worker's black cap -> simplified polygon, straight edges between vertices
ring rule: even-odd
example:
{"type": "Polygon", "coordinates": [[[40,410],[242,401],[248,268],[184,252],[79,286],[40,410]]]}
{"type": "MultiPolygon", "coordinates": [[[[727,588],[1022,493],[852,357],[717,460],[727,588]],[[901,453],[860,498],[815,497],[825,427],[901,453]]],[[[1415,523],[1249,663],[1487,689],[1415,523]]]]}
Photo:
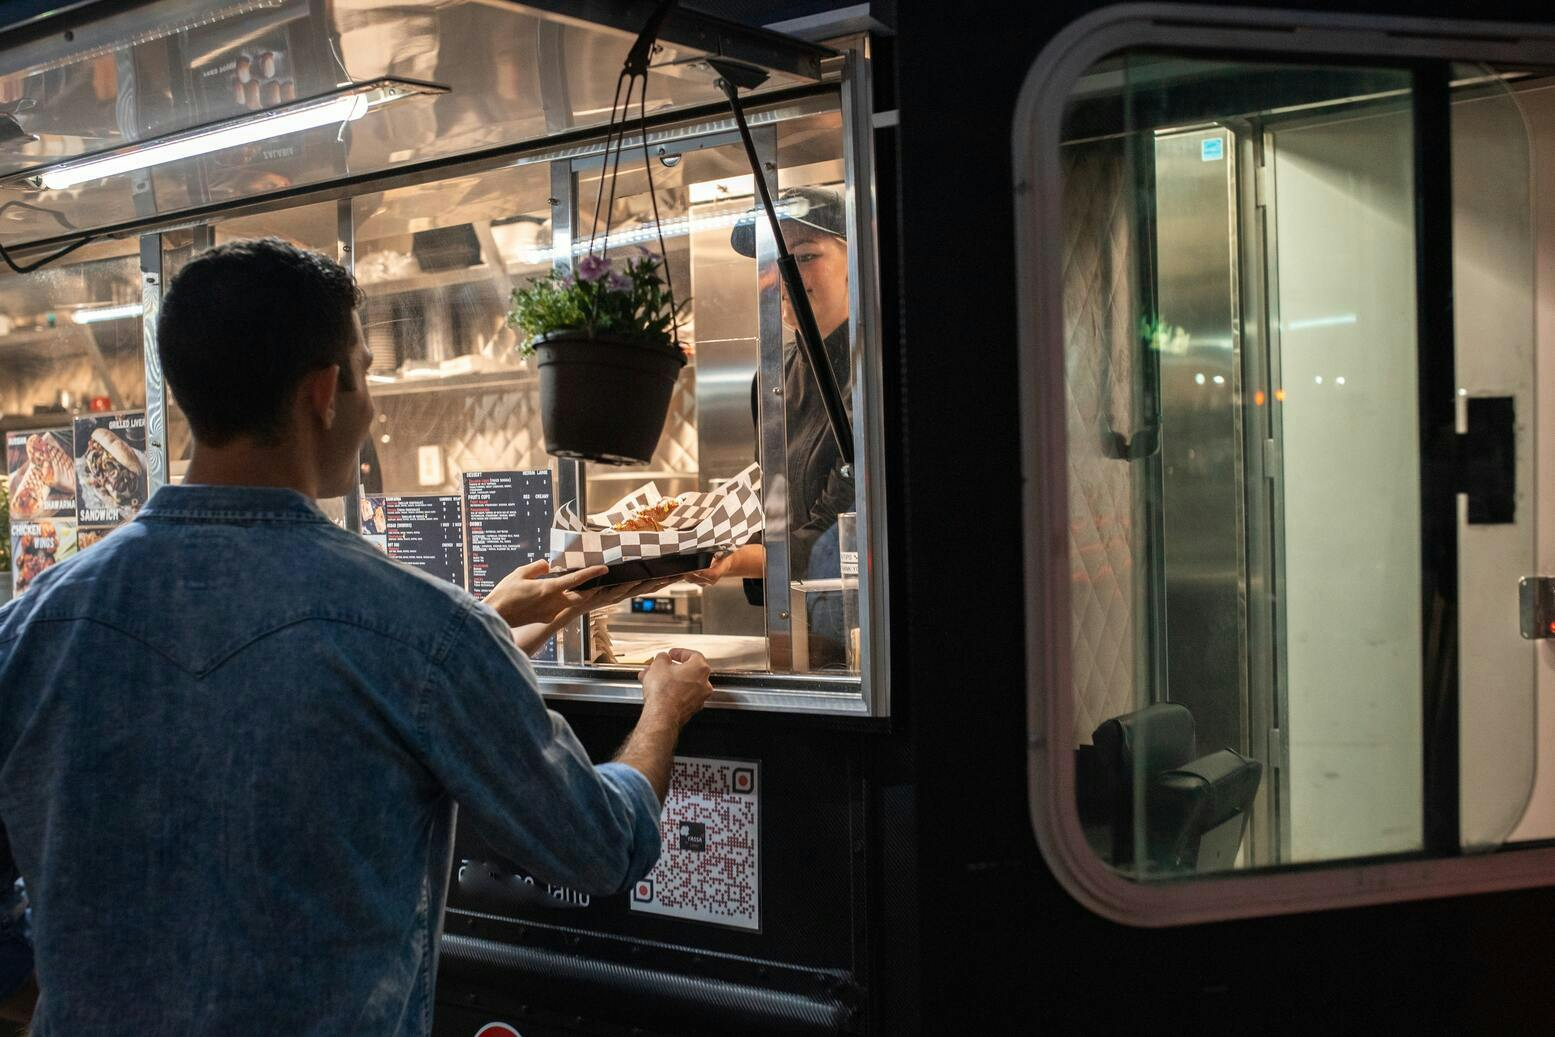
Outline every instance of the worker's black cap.
{"type": "MultiPolygon", "coordinates": [[[[846,238],[845,207],[841,193],[832,189],[815,187],[795,187],[782,190],[774,200],[780,221],[798,223],[838,237],[846,238]]],[[[731,231],[730,245],[736,253],[751,258],[755,258],[756,221],[764,221],[766,217],[759,207],[754,219],[739,223],[731,231]]]]}

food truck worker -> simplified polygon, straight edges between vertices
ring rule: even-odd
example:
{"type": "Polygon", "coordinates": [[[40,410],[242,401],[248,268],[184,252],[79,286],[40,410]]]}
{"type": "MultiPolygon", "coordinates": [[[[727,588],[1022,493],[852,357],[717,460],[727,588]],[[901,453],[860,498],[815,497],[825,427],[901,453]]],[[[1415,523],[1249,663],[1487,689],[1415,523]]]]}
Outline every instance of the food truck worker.
{"type": "MultiPolygon", "coordinates": [[[[786,409],[790,570],[802,578],[838,577],[837,515],[855,510],[855,482],[845,474],[818,387],[796,343],[784,349],[783,398],[786,409]]],[[[782,190],[776,199],[784,238],[799,270],[825,350],[851,413],[848,250],[843,196],[826,188],[800,187],[782,190]]],[[[812,668],[843,664],[840,594],[812,595],[809,620],[812,668]]],[[[750,543],[717,560],[712,568],[691,578],[707,586],[731,576],[753,581],[764,577],[765,556],[763,544],[750,543]]],[[[755,258],[755,225],[741,223],[731,232],[731,246],[739,255],[755,258]]],[[[785,290],[782,302],[783,325],[793,330],[798,324],[785,290]]],[[[778,281],[776,264],[761,272],[764,280],[778,281]]],[[[746,583],[753,604],[761,602],[760,590],[746,583]]],[[[752,384],[752,413],[757,414],[756,384],[752,384]]]]}
{"type": "Polygon", "coordinates": [[[273,239],[222,245],[198,256],[173,280],[156,323],[162,368],[196,438],[185,484],[159,489],[132,523],[44,575],[0,612],[0,819],[30,896],[38,988],[35,1037],[225,1034],[229,1033],[429,1035],[455,804],[497,849],[544,881],[599,895],[627,889],[659,856],[659,815],[679,731],[709,697],[708,664],[694,652],[661,653],[642,674],[644,709],[615,761],[595,767],[563,719],[546,709],[512,627],[530,642],[596,599],[570,589],[579,579],[508,579],[488,606],[449,584],[404,567],[328,520],[314,502],[347,492],[372,415],[354,279],[332,261],[273,239]]]}

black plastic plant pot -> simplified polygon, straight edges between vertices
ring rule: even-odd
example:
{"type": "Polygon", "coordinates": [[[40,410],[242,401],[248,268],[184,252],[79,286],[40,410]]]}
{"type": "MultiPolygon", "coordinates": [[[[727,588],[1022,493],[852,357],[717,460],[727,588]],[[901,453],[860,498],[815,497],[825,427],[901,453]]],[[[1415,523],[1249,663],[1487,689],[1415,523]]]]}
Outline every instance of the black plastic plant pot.
{"type": "Polygon", "coordinates": [[[673,345],[571,329],[536,337],[534,341],[539,371],[542,420],[548,453],[560,457],[617,465],[647,464],[652,458],[663,429],[673,389],[686,360],[682,351],[673,345]]]}

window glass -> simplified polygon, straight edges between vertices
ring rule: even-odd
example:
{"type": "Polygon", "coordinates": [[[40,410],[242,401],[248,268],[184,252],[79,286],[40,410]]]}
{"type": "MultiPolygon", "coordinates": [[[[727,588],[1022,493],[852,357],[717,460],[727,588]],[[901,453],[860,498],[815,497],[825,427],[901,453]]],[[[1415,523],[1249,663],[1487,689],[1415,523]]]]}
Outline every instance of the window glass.
{"type": "Polygon", "coordinates": [[[1516,580],[1533,569],[1533,288],[1528,141],[1522,108],[1527,74],[1466,67],[1451,69],[1442,138],[1451,142],[1452,218],[1423,219],[1419,127],[1432,125],[1431,102],[1409,70],[1203,60],[1140,52],[1104,60],[1078,81],[1069,98],[1061,143],[1073,726],[1078,819],[1095,854],[1134,879],[1436,851],[1428,829],[1444,810],[1461,848],[1499,845],[1520,818],[1534,778],[1534,647],[1520,638],[1516,580]],[[1456,384],[1436,388],[1441,336],[1419,319],[1438,310],[1419,288],[1424,228],[1449,224],[1452,241],[1456,384]],[[1442,523],[1431,509],[1461,488],[1445,457],[1459,457],[1490,472],[1442,523]],[[1461,690],[1456,719],[1433,708],[1454,681],[1461,690]]]}
{"type": "Polygon", "coordinates": [[[144,499],[144,370],[142,364],[141,287],[135,243],[111,242],[82,248],[57,263],[26,274],[0,275],[0,440],[4,443],[5,465],[0,471],[0,602],[26,589],[40,572],[91,545],[134,514],[144,499]],[[98,429],[131,459],[126,464],[95,468],[93,435],[98,429]],[[129,480],[106,488],[105,471],[129,480]]]}
{"type": "Polygon", "coordinates": [[[141,366],[140,276],[135,242],[115,242],[82,250],[56,263],[25,275],[0,275],[0,419],[6,428],[18,427],[84,411],[98,398],[116,411],[144,406],[144,372],[141,366]]]}
{"type": "MultiPolygon", "coordinates": [[[[559,639],[554,662],[635,668],[672,643],[703,651],[719,671],[857,675],[859,650],[856,568],[856,489],[841,467],[810,371],[793,342],[767,233],[758,223],[749,162],[736,140],[725,137],[692,142],[653,157],[651,193],[640,150],[623,155],[616,181],[600,197],[600,160],[522,165],[354,198],[356,274],[368,298],[363,321],[374,360],[370,379],[378,414],[363,466],[365,497],[460,496],[470,473],[526,473],[550,488],[547,512],[523,537],[535,558],[548,546],[550,511],[569,504],[580,514],[599,514],[648,483],[665,497],[719,491],[751,469],[786,472],[765,482],[765,531],[709,583],[686,580],[603,607],[559,639]],[[689,354],[651,461],[643,465],[582,464],[548,455],[541,421],[537,361],[520,358],[518,334],[505,323],[512,288],[570,265],[592,248],[614,258],[661,252],[654,219],[661,221],[670,283],[685,308],[680,337],[689,354]]],[[[834,113],[757,129],[761,144],[777,167],[777,200],[843,396],[851,402],[853,354],[841,119],[834,113]]],[[[474,542],[467,539],[464,572],[476,593],[474,542]]],[[[369,499],[362,516],[373,523],[375,502],[369,499]]]]}

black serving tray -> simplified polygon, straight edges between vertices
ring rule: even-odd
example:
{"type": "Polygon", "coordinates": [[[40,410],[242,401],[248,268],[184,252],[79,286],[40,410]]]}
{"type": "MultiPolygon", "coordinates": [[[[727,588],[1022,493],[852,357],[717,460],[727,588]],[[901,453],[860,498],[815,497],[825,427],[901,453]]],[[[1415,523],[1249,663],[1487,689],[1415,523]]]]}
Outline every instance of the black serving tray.
{"type": "Polygon", "coordinates": [[[706,551],[690,554],[681,554],[656,558],[625,561],[609,566],[607,572],[583,583],[576,589],[583,590],[642,581],[705,570],[711,566],[716,556],[713,552],[706,551]]]}

